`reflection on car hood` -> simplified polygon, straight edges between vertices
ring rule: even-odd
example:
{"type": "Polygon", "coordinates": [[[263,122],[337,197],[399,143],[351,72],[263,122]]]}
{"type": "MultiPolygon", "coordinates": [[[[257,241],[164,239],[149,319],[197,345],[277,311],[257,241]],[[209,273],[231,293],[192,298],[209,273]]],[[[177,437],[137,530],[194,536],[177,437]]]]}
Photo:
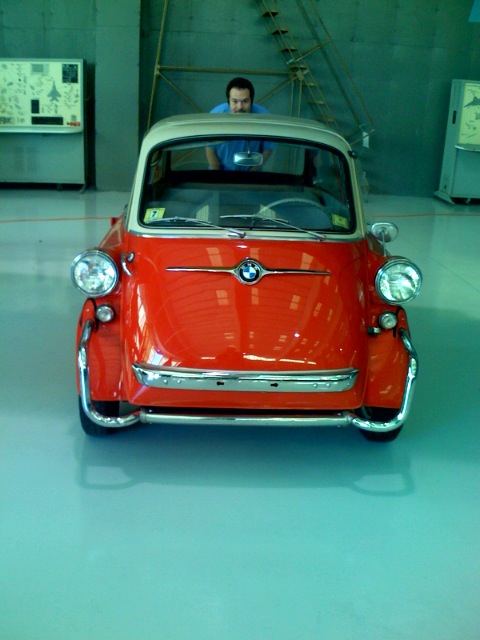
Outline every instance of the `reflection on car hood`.
{"type": "Polygon", "coordinates": [[[126,314],[125,349],[127,369],[135,362],[200,369],[253,370],[310,370],[358,367],[365,355],[366,323],[364,308],[363,242],[338,243],[245,241],[241,239],[183,239],[131,238],[131,249],[136,255],[130,267],[133,276],[124,278],[123,303],[130,312],[126,314]],[[257,267],[264,271],[260,276],[254,274],[257,267]]]}

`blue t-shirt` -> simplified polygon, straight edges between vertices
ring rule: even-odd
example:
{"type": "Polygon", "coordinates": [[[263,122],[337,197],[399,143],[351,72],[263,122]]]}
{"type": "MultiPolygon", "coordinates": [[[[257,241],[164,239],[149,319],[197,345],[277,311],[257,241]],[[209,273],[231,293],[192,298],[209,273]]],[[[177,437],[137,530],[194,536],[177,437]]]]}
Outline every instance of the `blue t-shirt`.
{"type": "MultiPolygon", "coordinates": [[[[234,160],[234,154],[241,152],[258,152],[262,153],[266,150],[274,150],[275,144],[252,140],[232,140],[232,141],[212,146],[211,148],[214,149],[221,164],[221,169],[226,170],[244,171],[249,170],[249,167],[244,167],[235,165],[234,160]]],[[[230,113],[230,108],[227,102],[215,106],[210,113],[230,113]]],[[[260,114],[267,114],[270,112],[264,107],[254,103],[251,108],[251,113],[260,114]]]]}
{"type": "MultiPolygon", "coordinates": [[[[218,105],[210,111],[212,113],[229,113],[230,109],[229,104],[226,102],[218,105]]],[[[263,114],[267,114],[270,112],[266,108],[260,105],[254,103],[251,108],[251,113],[263,114]]]]}

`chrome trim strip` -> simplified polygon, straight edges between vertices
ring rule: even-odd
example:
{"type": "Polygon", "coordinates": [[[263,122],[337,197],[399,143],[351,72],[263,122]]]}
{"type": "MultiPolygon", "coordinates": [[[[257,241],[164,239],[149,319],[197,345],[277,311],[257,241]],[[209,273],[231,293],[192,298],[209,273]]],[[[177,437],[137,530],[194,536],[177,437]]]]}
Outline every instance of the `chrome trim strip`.
{"type": "Polygon", "coordinates": [[[127,255],[125,251],[121,253],[121,257],[120,259],[122,267],[127,276],[132,277],[132,273],[128,266],[128,264],[132,263],[135,257],[135,253],[131,252],[127,255]]]}
{"type": "Polygon", "coordinates": [[[225,427],[251,427],[255,428],[270,427],[275,428],[279,427],[294,428],[348,427],[351,423],[351,415],[347,412],[332,412],[332,414],[319,416],[302,416],[301,414],[279,415],[250,414],[244,415],[227,414],[223,415],[213,414],[209,415],[206,410],[205,414],[154,413],[153,410],[142,410],[140,417],[141,423],[154,424],[164,424],[182,426],[202,426],[225,427]]]}
{"type": "Polygon", "coordinates": [[[143,385],[158,388],[178,388],[184,390],[209,391],[272,392],[278,393],[295,392],[303,393],[338,392],[352,389],[359,371],[352,368],[339,370],[327,371],[295,372],[281,372],[277,373],[258,371],[224,371],[178,368],[155,366],[144,363],[133,363],[132,367],[137,381],[143,385]]]}
{"type": "MultiPolygon", "coordinates": [[[[146,228],[138,226],[138,228],[131,226],[129,232],[135,236],[145,238],[156,238],[160,237],[164,239],[191,238],[225,238],[225,233],[216,230],[200,227],[196,228],[180,229],[146,228]]],[[[318,242],[318,238],[305,236],[305,233],[269,230],[268,233],[264,230],[260,231],[256,230],[250,231],[250,229],[247,237],[257,239],[266,239],[274,241],[289,242],[318,242]]],[[[365,234],[358,228],[351,233],[346,234],[331,231],[325,232],[325,239],[321,242],[338,243],[355,243],[364,238],[365,234]]],[[[226,226],[223,231],[231,231],[226,226]]]]}
{"type": "Polygon", "coordinates": [[[185,266],[167,267],[165,271],[176,272],[194,272],[217,273],[229,274],[234,276],[243,284],[252,285],[260,281],[264,276],[271,275],[313,275],[330,276],[332,272],[320,270],[294,269],[269,269],[265,267],[257,261],[247,258],[233,267],[211,267],[193,266],[189,267],[185,266]],[[249,281],[242,275],[244,269],[251,265],[257,270],[256,276],[253,280],[249,281]]]}

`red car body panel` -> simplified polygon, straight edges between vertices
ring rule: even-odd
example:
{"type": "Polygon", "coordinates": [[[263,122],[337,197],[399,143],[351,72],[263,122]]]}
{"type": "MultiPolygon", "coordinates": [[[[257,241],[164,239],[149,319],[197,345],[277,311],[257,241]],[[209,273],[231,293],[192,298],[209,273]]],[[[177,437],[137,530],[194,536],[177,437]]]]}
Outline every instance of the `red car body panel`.
{"type": "MultiPolygon", "coordinates": [[[[321,410],[344,408],[354,409],[364,404],[389,407],[400,406],[408,358],[400,340],[391,333],[372,336],[366,331],[372,320],[371,292],[367,255],[371,250],[365,240],[350,243],[257,241],[227,240],[186,239],[180,244],[169,238],[142,238],[124,232],[123,221],[118,221],[100,247],[119,259],[121,251],[135,253],[131,277],[124,276],[120,293],[107,299],[118,312],[114,323],[100,324],[91,341],[92,397],[104,400],[123,400],[134,404],[169,407],[321,410]],[[333,370],[351,367],[360,371],[353,389],[333,394],[289,393],[279,394],[169,390],[141,386],[133,375],[132,364],[139,363],[196,369],[243,371],[301,371],[333,370]],[[327,271],[331,275],[289,274],[269,275],[254,287],[243,286],[231,273],[179,273],[166,270],[172,267],[233,267],[246,258],[253,258],[271,269],[304,269],[327,271]]],[[[376,268],[385,258],[373,253],[369,258],[376,268]]],[[[83,317],[91,317],[93,303],[88,301],[83,317]]],[[[408,327],[402,311],[399,326],[408,327]]]]}

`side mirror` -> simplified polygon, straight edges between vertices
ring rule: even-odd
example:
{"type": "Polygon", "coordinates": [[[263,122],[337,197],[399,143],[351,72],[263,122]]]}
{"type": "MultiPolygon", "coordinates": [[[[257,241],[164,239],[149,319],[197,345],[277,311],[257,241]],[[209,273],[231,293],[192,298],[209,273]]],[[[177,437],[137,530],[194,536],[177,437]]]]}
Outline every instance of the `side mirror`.
{"type": "Polygon", "coordinates": [[[262,153],[256,152],[238,152],[234,154],[234,161],[235,165],[242,166],[250,167],[255,166],[261,166],[263,163],[263,157],[262,153]]]}
{"type": "Polygon", "coordinates": [[[382,244],[384,250],[384,254],[386,253],[385,248],[385,244],[391,242],[397,238],[399,232],[398,228],[394,223],[386,222],[376,222],[371,225],[369,230],[372,235],[382,244]]]}
{"type": "Polygon", "coordinates": [[[382,243],[387,243],[392,241],[396,239],[399,231],[397,226],[393,223],[387,222],[378,222],[372,224],[370,228],[371,234],[382,243]]]}

